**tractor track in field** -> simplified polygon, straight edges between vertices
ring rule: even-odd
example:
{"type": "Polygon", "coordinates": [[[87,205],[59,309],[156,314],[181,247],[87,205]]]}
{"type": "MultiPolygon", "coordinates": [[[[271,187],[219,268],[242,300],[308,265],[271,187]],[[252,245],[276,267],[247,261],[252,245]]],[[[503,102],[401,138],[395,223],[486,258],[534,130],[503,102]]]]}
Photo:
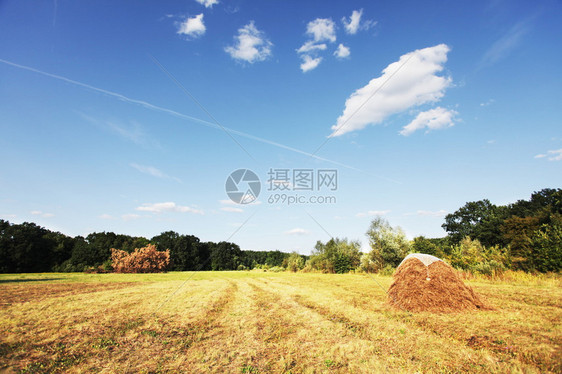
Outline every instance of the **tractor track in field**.
{"type": "MultiPolygon", "coordinates": [[[[218,321],[235,298],[238,288],[237,284],[233,281],[229,281],[229,285],[209,306],[205,314],[196,320],[188,323],[181,329],[177,330],[172,328],[166,335],[172,338],[176,337],[183,338],[182,346],[189,348],[194,344],[199,343],[211,338],[211,332],[222,327],[218,321]]],[[[169,324],[167,320],[162,318],[158,318],[158,322],[162,325],[163,328],[169,324]]]]}
{"type": "MultiPolygon", "coordinates": [[[[314,334],[309,333],[311,326],[310,320],[297,317],[307,311],[291,297],[280,295],[273,291],[261,287],[271,287],[271,282],[262,282],[258,286],[255,282],[247,282],[253,292],[250,297],[254,304],[253,312],[256,329],[255,339],[261,345],[255,357],[250,362],[250,366],[261,372],[281,372],[286,373],[307,371],[307,366],[312,362],[314,366],[319,367],[323,366],[322,354],[318,353],[317,341],[314,334]]],[[[345,367],[342,363],[334,364],[333,369],[345,367]]]]}
{"type": "MultiPolygon", "coordinates": [[[[467,336],[456,336],[438,329],[426,318],[420,319],[410,314],[406,315],[393,313],[391,309],[382,307],[378,312],[387,317],[413,327],[444,341],[453,341],[462,346],[475,352],[485,350],[499,362],[508,361],[514,359],[518,360],[521,364],[529,364],[532,368],[534,360],[542,363],[544,360],[539,357],[517,357],[517,352],[510,344],[491,336],[477,336],[473,335],[467,336]]],[[[377,337],[371,331],[376,327],[371,324],[352,320],[342,313],[333,311],[328,307],[316,303],[300,295],[296,294],[290,297],[300,305],[313,311],[329,321],[343,327],[352,335],[361,339],[369,340],[380,344],[384,341],[377,337]]],[[[345,301],[355,308],[367,312],[377,312],[373,307],[372,294],[354,290],[347,286],[337,285],[337,287],[328,290],[336,299],[345,301]]],[[[295,285],[285,281],[281,281],[277,283],[295,287],[295,285]]],[[[314,285],[305,285],[304,287],[314,289],[314,285]]],[[[392,352],[392,348],[386,350],[392,352]]]]}
{"type": "MultiPolygon", "coordinates": [[[[451,341],[475,352],[484,350],[499,362],[503,362],[516,360],[525,365],[535,368],[537,364],[544,367],[548,367],[554,372],[560,371],[552,365],[550,360],[544,357],[531,354],[520,355],[516,346],[507,339],[502,339],[492,334],[476,335],[470,333],[464,334],[452,333],[431,321],[431,317],[408,313],[406,314],[393,312],[390,308],[382,307],[378,312],[383,314],[387,318],[402,322],[406,325],[420,330],[437,338],[451,341]]],[[[336,288],[328,290],[337,300],[344,300],[354,307],[367,312],[374,312],[372,294],[367,292],[355,290],[348,286],[336,284],[336,288]]],[[[332,313],[328,308],[312,303],[296,294],[296,301],[324,316],[330,320],[338,322],[353,333],[357,333],[369,328],[368,325],[361,326],[338,313],[332,313]]],[[[282,284],[295,285],[285,281],[278,281],[282,284]]],[[[307,284],[305,287],[314,288],[307,284]]],[[[369,336],[359,335],[367,338],[369,336]]]]}
{"type": "MultiPolygon", "coordinates": [[[[193,346],[201,343],[213,337],[215,331],[220,329],[219,320],[235,297],[238,288],[235,282],[228,281],[229,285],[218,292],[218,296],[202,309],[203,313],[191,321],[184,323],[172,318],[147,314],[141,315],[131,315],[119,320],[106,319],[101,315],[93,319],[82,321],[88,323],[78,331],[65,333],[55,340],[44,338],[40,341],[25,340],[8,344],[0,343],[0,367],[4,366],[23,371],[41,367],[43,372],[64,372],[66,365],[82,364],[86,367],[109,370],[109,367],[103,368],[103,362],[117,359],[123,362],[140,361],[135,354],[145,349],[151,349],[157,357],[161,354],[163,362],[179,351],[186,353],[193,346]],[[168,352],[172,347],[174,352],[168,352]]],[[[132,283],[139,285],[138,281],[132,283]]]]}
{"type": "Polygon", "coordinates": [[[115,290],[143,285],[150,282],[127,282],[105,283],[98,283],[87,282],[83,283],[54,283],[28,284],[19,283],[13,284],[4,284],[0,285],[0,309],[9,307],[15,304],[40,301],[52,298],[60,298],[83,294],[93,293],[111,290],[115,290]]]}

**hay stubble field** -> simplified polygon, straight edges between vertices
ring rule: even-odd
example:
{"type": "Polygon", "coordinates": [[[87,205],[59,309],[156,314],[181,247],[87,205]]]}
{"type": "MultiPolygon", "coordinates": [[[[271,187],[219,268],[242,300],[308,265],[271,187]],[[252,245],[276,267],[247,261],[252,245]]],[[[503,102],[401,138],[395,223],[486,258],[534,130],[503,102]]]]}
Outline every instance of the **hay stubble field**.
{"type": "Polygon", "coordinates": [[[562,372],[562,288],[559,279],[513,282],[483,281],[467,283],[497,310],[447,314],[411,313],[391,308],[386,302],[386,292],[392,281],[391,277],[360,274],[341,275],[256,272],[202,272],[198,273],[134,274],[33,274],[0,276],[0,373],[81,372],[153,373],[174,372],[284,373],[347,372],[353,373],[396,372],[562,372]]]}

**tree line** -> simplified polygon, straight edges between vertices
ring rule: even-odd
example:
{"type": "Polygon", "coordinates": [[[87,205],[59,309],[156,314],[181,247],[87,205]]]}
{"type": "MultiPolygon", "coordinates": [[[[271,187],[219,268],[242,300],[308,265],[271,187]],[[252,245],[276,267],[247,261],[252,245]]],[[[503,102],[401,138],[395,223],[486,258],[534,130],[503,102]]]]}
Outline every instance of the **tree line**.
{"type": "Polygon", "coordinates": [[[442,226],[448,235],[442,238],[427,238],[419,236],[410,241],[399,227],[392,227],[382,216],[373,219],[366,233],[371,249],[369,253],[361,253],[359,242],[345,239],[334,238],[325,243],[319,241],[308,261],[296,267],[300,270],[307,270],[338,273],[343,273],[354,270],[391,273],[409,253],[421,253],[430,254],[446,260],[454,267],[467,271],[489,275],[509,269],[530,272],[559,272],[562,268],[562,189],[544,189],[532,194],[529,200],[519,200],[514,203],[505,205],[495,205],[486,199],[467,203],[456,211],[445,216],[445,221],[442,226]]]}
{"type": "Polygon", "coordinates": [[[237,270],[258,268],[282,267],[289,254],[277,250],[271,251],[257,251],[241,250],[237,244],[229,242],[203,242],[194,235],[183,235],[173,231],[164,232],[150,239],[107,232],[95,232],[85,236],[70,237],[59,232],[54,232],[33,223],[14,224],[0,219],[0,273],[49,272],[76,272],[98,270],[111,270],[111,249],[115,248],[130,253],[137,249],[153,244],[159,252],[169,250],[170,260],[168,270],[175,271],[216,270],[237,270]]]}
{"type": "Polygon", "coordinates": [[[392,271],[408,253],[426,253],[445,259],[456,268],[486,274],[509,269],[531,272],[559,272],[562,268],[562,189],[544,189],[532,194],[529,200],[521,200],[505,205],[495,205],[486,199],[467,203],[453,213],[446,215],[442,226],[448,235],[442,238],[426,238],[421,235],[410,241],[399,227],[392,227],[382,216],[373,219],[366,233],[371,250],[362,254],[360,241],[333,238],[325,243],[318,241],[310,256],[278,251],[259,251],[241,250],[237,244],[229,242],[202,242],[196,236],[167,231],[150,239],[106,232],[94,233],[85,236],[70,237],[58,232],[54,232],[32,223],[13,224],[0,219],[0,273],[38,272],[67,272],[97,269],[112,270],[111,249],[115,248],[130,254],[136,249],[154,245],[156,250],[169,252],[168,270],[177,271],[212,270],[248,270],[258,268],[271,268],[275,270],[314,271],[341,273],[358,270],[371,272],[392,271]]]}

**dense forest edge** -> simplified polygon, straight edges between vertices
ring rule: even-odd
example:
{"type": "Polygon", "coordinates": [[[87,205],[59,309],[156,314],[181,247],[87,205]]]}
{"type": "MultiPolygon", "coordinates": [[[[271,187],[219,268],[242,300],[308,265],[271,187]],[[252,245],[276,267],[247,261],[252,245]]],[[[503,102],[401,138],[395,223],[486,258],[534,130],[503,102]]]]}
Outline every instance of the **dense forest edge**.
{"type": "Polygon", "coordinates": [[[150,239],[108,232],[92,233],[86,236],[71,237],[59,232],[54,232],[33,223],[14,224],[0,219],[0,273],[57,272],[114,272],[116,250],[122,258],[128,254],[141,256],[139,249],[154,249],[152,253],[167,252],[166,271],[241,270],[262,269],[272,271],[317,271],[329,273],[345,273],[355,271],[390,273],[408,253],[426,253],[442,258],[456,268],[473,273],[492,275],[508,270],[514,270],[534,273],[559,272],[562,268],[562,189],[547,188],[532,194],[529,200],[519,200],[512,204],[496,206],[486,199],[467,203],[456,211],[447,215],[442,226],[448,235],[442,238],[426,238],[421,235],[409,241],[400,227],[392,227],[382,216],[373,219],[366,233],[372,251],[362,254],[359,241],[334,238],[325,243],[318,241],[311,255],[307,256],[294,252],[242,250],[237,244],[230,242],[203,242],[195,236],[166,231],[150,239]]]}

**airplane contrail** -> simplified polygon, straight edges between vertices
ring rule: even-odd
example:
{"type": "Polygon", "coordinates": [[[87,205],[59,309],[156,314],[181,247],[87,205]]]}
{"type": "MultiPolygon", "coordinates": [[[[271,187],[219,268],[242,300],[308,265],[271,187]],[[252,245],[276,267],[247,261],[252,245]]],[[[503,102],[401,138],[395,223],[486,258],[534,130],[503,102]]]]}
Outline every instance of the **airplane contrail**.
{"type": "Polygon", "coordinates": [[[6,60],[0,59],[1,63],[24,70],[33,72],[45,76],[59,80],[119,99],[119,100],[133,104],[139,105],[147,109],[162,112],[176,117],[195,122],[214,129],[225,130],[232,134],[290,151],[311,157],[315,159],[377,177],[394,183],[401,184],[401,182],[382,176],[367,172],[358,168],[325,158],[316,155],[309,152],[304,151],[279,143],[236,130],[226,127],[195,117],[191,116],[163,107],[155,105],[145,101],[131,98],[121,94],[100,88],[68,78],[16,63],[6,60]]]}

